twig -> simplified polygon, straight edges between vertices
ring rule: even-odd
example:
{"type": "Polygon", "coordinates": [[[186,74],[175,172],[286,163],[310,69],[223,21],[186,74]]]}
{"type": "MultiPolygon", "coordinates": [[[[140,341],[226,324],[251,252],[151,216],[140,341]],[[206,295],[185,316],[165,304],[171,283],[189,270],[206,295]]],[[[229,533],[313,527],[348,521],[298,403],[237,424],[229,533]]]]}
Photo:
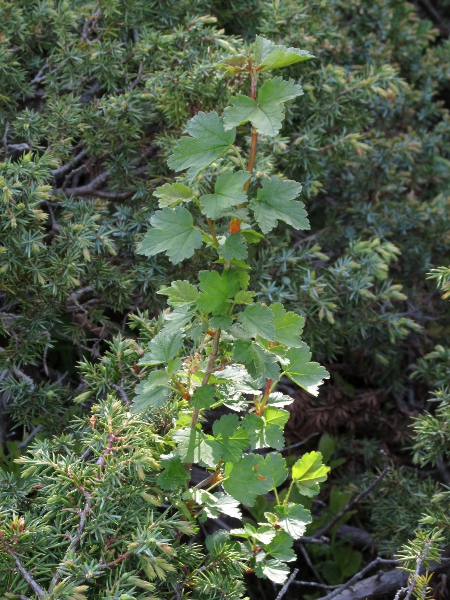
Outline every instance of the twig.
{"type": "Polygon", "coordinates": [[[88,447],[86,451],[79,457],[80,458],[78,459],[83,461],[90,457],[93,453],[93,449],[90,447],[88,447]]]}
{"type": "Polygon", "coordinates": [[[46,596],[45,592],[41,586],[35,581],[31,575],[23,566],[18,556],[11,550],[7,549],[6,551],[11,557],[13,559],[17,569],[23,578],[39,598],[45,598],[46,596]]]}
{"type": "Polygon", "coordinates": [[[25,440],[21,442],[18,446],[19,449],[25,448],[31,441],[35,436],[37,433],[43,429],[43,425],[40,424],[34,428],[25,440]]]}
{"type": "Polygon", "coordinates": [[[83,186],[72,188],[68,188],[63,191],[67,195],[81,196],[86,195],[96,195],[96,189],[100,187],[104,183],[109,179],[109,173],[103,172],[95,178],[88,184],[83,186]]]}
{"type": "Polygon", "coordinates": [[[343,585],[338,588],[329,594],[321,598],[320,600],[331,600],[340,594],[362,578],[366,573],[376,566],[380,564],[391,565],[397,565],[399,561],[388,559],[383,559],[377,556],[377,558],[352,577],[352,578],[343,585]]]}
{"type": "Polygon", "coordinates": [[[300,581],[294,581],[293,583],[296,585],[310,586],[328,590],[336,589],[341,587],[341,585],[328,585],[321,583],[314,582],[300,581]]]}
{"type": "Polygon", "coordinates": [[[140,61],[138,72],[137,76],[133,82],[127,89],[129,91],[133,90],[140,82],[142,78],[143,73],[144,61],[140,61]]]}
{"type": "Polygon", "coordinates": [[[287,591],[290,586],[293,582],[299,571],[297,567],[292,573],[287,581],[280,591],[275,600],[281,600],[287,591]]]}
{"type": "Polygon", "coordinates": [[[44,71],[49,67],[49,63],[48,60],[38,72],[36,76],[31,80],[30,85],[34,85],[38,83],[39,83],[45,79],[45,76],[43,76],[44,71]]]}
{"type": "Polygon", "coordinates": [[[87,154],[86,150],[83,149],[74,157],[72,161],[63,165],[57,169],[53,170],[51,174],[55,179],[65,174],[74,168],[87,154]]]}
{"type": "Polygon", "coordinates": [[[322,536],[318,537],[312,536],[310,537],[306,536],[302,537],[298,540],[301,544],[302,543],[322,544],[326,544],[330,541],[328,537],[322,535],[322,536]]]}
{"type": "Polygon", "coordinates": [[[316,536],[321,536],[330,531],[335,524],[347,513],[356,505],[366,496],[372,492],[373,490],[384,477],[387,473],[389,469],[389,465],[386,465],[383,470],[374,482],[371,483],[368,487],[355,497],[329,522],[322,528],[316,532],[316,536]]]}
{"type": "Polygon", "coordinates": [[[13,369],[13,373],[17,378],[27,382],[30,385],[31,389],[34,389],[34,383],[33,379],[24,373],[19,369],[15,367],[13,369]]]}
{"type": "Polygon", "coordinates": [[[400,588],[395,595],[394,600],[399,600],[402,593],[407,592],[403,600],[410,600],[411,597],[420,574],[420,571],[425,560],[429,552],[432,542],[432,541],[425,543],[423,552],[417,560],[416,567],[414,573],[410,579],[408,586],[400,588]]]}
{"type": "MultiPolygon", "coordinates": [[[[63,566],[65,561],[65,557],[76,549],[80,541],[83,534],[88,513],[91,509],[91,495],[86,491],[84,487],[78,484],[74,484],[81,492],[85,498],[85,505],[83,509],[79,511],[79,518],[80,516],[78,527],[75,535],[71,539],[68,549],[67,548],[63,562],[57,570],[52,580],[51,589],[54,589],[55,587],[61,579],[63,566]]],[[[71,479],[73,479],[69,469],[68,474],[71,479]]]]}
{"type": "Polygon", "coordinates": [[[128,397],[123,386],[123,377],[120,385],[112,384],[111,387],[118,392],[122,399],[126,405],[131,405],[131,402],[128,397]]]}
{"type": "Polygon", "coordinates": [[[324,581],[320,574],[314,566],[312,562],[306,549],[303,544],[300,544],[299,547],[300,550],[303,555],[308,566],[314,575],[314,576],[319,582],[324,583],[324,581]]]}

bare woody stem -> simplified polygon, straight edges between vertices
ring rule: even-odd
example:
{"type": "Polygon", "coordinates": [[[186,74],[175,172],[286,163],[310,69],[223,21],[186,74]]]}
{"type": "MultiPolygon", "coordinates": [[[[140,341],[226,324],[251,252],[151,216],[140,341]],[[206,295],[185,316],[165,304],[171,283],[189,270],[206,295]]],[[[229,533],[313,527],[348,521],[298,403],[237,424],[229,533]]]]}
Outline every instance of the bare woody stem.
{"type": "Polygon", "coordinates": [[[6,551],[13,560],[19,573],[38,597],[40,599],[44,599],[46,596],[46,594],[42,587],[35,581],[31,575],[23,566],[18,556],[11,550],[7,549],[6,551]]]}
{"type": "MultiPolygon", "coordinates": [[[[213,338],[213,342],[211,352],[209,356],[207,367],[205,374],[202,381],[202,385],[208,385],[210,378],[214,371],[214,367],[218,352],[219,341],[220,339],[221,330],[219,327],[215,332],[213,338]]],[[[191,419],[190,428],[194,428],[197,422],[199,416],[200,410],[195,408],[191,419]]]]}

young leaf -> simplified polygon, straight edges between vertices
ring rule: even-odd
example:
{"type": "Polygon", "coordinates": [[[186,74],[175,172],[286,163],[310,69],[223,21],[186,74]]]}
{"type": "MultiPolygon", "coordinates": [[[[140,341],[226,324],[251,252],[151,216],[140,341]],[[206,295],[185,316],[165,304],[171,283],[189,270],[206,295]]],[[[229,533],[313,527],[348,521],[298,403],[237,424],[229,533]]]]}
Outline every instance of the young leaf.
{"type": "Polygon", "coordinates": [[[314,56],[307,51],[281,45],[277,45],[271,41],[261,36],[257,36],[254,45],[254,57],[255,63],[258,67],[260,72],[267,71],[273,69],[285,67],[296,63],[314,58],[314,56]]]}
{"type": "Polygon", "coordinates": [[[315,496],[319,491],[318,483],[325,481],[330,468],[322,464],[322,454],[319,452],[311,452],[304,455],[295,463],[292,469],[292,478],[295,482],[298,488],[300,493],[306,496],[311,497],[315,496]]]}
{"type": "Polygon", "coordinates": [[[253,506],[258,495],[266,493],[273,487],[273,480],[268,477],[263,475],[259,475],[259,470],[263,462],[263,457],[251,454],[247,454],[237,463],[228,462],[225,466],[225,475],[226,479],[223,482],[223,489],[230,495],[237,500],[248,506],[253,506]]]}
{"type": "Polygon", "coordinates": [[[311,513],[301,505],[297,504],[289,503],[286,506],[280,505],[274,508],[275,513],[278,518],[277,523],[282,529],[295,539],[301,538],[304,534],[307,526],[312,520],[311,513]]]}
{"type": "Polygon", "coordinates": [[[167,455],[161,455],[161,464],[164,470],[157,476],[157,484],[165,490],[175,489],[186,484],[189,477],[179,456],[178,453],[171,453],[167,455]]]}
{"type": "Polygon", "coordinates": [[[178,355],[183,343],[183,332],[179,330],[167,331],[163,329],[148,343],[148,350],[139,361],[138,365],[151,366],[167,363],[178,355]]]}
{"type": "Polygon", "coordinates": [[[227,312],[231,304],[231,300],[240,289],[240,282],[238,273],[235,270],[227,269],[220,274],[216,271],[201,271],[199,274],[199,287],[202,292],[197,302],[198,306],[207,313],[211,313],[215,316],[224,316],[227,312]]]}
{"type": "Polygon", "coordinates": [[[225,238],[224,243],[220,245],[217,249],[218,252],[225,260],[229,261],[233,259],[237,259],[241,260],[247,258],[248,253],[247,246],[244,238],[241,233],[234,233],[229,235],[225,238]]]}
{"type": "Polygon", "coordinates": [[[270,378],[278,381],[280,372],[278,365],[260,346],[250,340],[238,339],[233,343],[233,359],[244,364],[248,372],[253,379],[260,382],[265,379],[270,378]]]}
{"type": "Polygon", "coordinates": [[[172,438],[178,442],[178,450],[180,458],[183,463],[198,463],[205,466],[214,466],[218,463],[213,458],[211,448],[205,443],[205,436],[202,432],[195,428],[188,428],[175,431],[172,438]]]}
{"type": "Polygon", "coordinates": [[[252,448],[257,449],[271,447],[279,450],[283,447],[285,442],[282,428],[275,424],[271,424],[266,422],[265,418],[264,418],[252,413],[246,415],[242,423],[248,434],[250,442],[252,448]]]}
{"type": "Polygon", "coordinates": [[[302,87],[291,80],[287,81],[282,79],[282,77],[275,77],[262,85],[258,93],[256,101],[248,96],[240,94],[231,99],[232,105],[224,109],[224,117],[225,129],[227,130],[250,121],[255,128],[260,134],[272,136],[276,135],[281,128],[284,117],[284,103],[289,100],[303,94],[302,87]]]}
{"type": "Polygon", "coordinates": [[[239,320],[241,323],[244,330],[249,337],[254,337],[258,335],[267,340],[274,340],[275,334],[275,328],[272,323],[274,316],[272,311],[266,306],[259,304],[252,304],[254,305],[247,306],[244,311],[239,314],[239,320]]]}
{"type": "Polygon", "coordinates": [[[269,306],[274,316],[273,324],[275,328],[275,340],[289,347],[298,347],[302,345],[300,338],[305,322],[304,318],[292,312],[287,312],[280,303],[276,303],[269,306]]]}
{"type": "Polygon", "coordinates": [[[214,437],[207,442],[213,450],[214,461],[216,465],[221,459],[225,462],[236,462],[241,459],[243,451],[247,449],[249,445],[248,435],[243,427],[239,426],[239,419],[237,415],[233,414],[223,415],[220,419],[215,421],[213,425],[213,431],[214,437]]]}
{"type": "Polygon", "coordinates": [[[286,467],[286,461],[281,455],[277,453],[273,453],[268,455],[265,459],[263,464],[260,470],[261,474],[273,480],[274,487],[278,487],[280,485],[286,480],[288,475],[288,471],[286,467]]]}
{"type": "Polygon", "coordinates": [[[152,256],[161,252],[166,252],[171,262],[177,264],[193,255],[196,249],[200,248],[203,242],[201,233],[198,229],[194,227],[192,215],[185,207],[176,207],[175,209],[167,208],[156,212],[152,217],[150,221],[153,227],[148,230],[139,246],[138,253],[147,256],[152,256]]]}
{"type": "Polygon", "coordinates": [[[146,380],[141,382],[135,387],[136,396],[133,400],[133,404],[131,410],[134,413],[146,410],[150,407],[156,408],[160,408],[166,404],[170,395],[170,391],[167,387],[170,380],[170,375],[165,371],[160,370],[151,372],[146,380]]]}
{"type": "Polygon", "coordinates": [[[239,502],[237,501],[227,494],[219,493],[212,494],[204,490],[195,490],[192,495],[195,502],[204,506],[204,510],[207,516],[214,519],[218,518],[221,512],[231,517],[239,519],[242,518],[242,514],[239,508],[239,502]]]}
{"type": "Polygon", "coordinates": [[[184,280],[174,280],[169,287],[164,287],[157,291],[158,294],[165,295],[168,297],[167,302],[169,306],[176,307],[180,307],[189,305],[195,302],[198,297],[198,291],[195,286],[184,280]]]}
{"type": "Polygon", "coordinates": [[[210,408],[215,401],[215,387],[210,385],[203,385],[195,389],[194,393],[191,398],[190,402],[193,408],[198,409],[206,409],[210,408]]]}
{"type": "Polygon", "coordinates": [[[159,198],[158,204],[160,208],[172,207],[182,202],[187,202],[192,200],[195,196],[194,192],[185,185],[184,184],[176,183],[170,184],[169,183],[159,186],[154,192],[155,197],[159,198]]]}
{"type": "Polygon", "coordinates": [[[305,230],[310,228],[303,202],[295,201],[302,189],[300,184],[291,180],[283,180],[277,177],[272,177],[271,179],[263,181],[261,188],[257,190],[257,198],[250,201],[250,207],[254,212],[255,219],[263,232],[267,233],[277,226],[279,220],[283,221],[297,229],[305,230]]]}
{"type": "Polygon", "coordinates": [[[292,547],[293,543],[293,538],[284,531],[279,531],[276,535],[268,545],[266,545],[264,549],[268,555],[270,555],[277,559],[282,561],[289,562],[296,559],[296,555],[292,547]]]}
{"type": "Polygon", "coordinates": [[[185,131],[190,137],[184,137],[180,139],[174,149],[173,153],[169,158],[168,163],[169,167],[176,171],[189,169],[188,174],[190,180],[194,179],[200,171],[224,154],[235,141],[236,132],[235,129],[228,128],[228,132],[224,130],[223,121],[215,111],[208,113],[200,112],[189,121],[185,131]]]}
{"type": "Polygon", "coordinates": [[[267,578],[274,582],[279,584],[283,584],[286,580],[290,572],[290,571],[286,564],[276,559],[270,559],[272,560],[262,561],[257,563],[255,568],[255,572],[258,577],[267,578]]]}
{"type": "Polygon", "coordinates": [[[285,368],[284,372],[291,380],[314,396],[318,396],[318,387],[323,383],[323,379],[328,378],[329,375],[325,368],[316,362],[309,362],[311,354],[307,345],[303,344],[298,348],[293,348],[287,352],[286,357],[290,364],[285,368]]]}
{"type": "Polygon", "coordinates": [[[223,213],[232,207],[247,202],[247,194],[242,188],[251,175],[242,171],[235,172],[227,171],[219,176],[216,181],[213,194],[207,194],[200,197],[200,201],[203,214],[212,219],[217,219],[221,217],[223,213]]]}

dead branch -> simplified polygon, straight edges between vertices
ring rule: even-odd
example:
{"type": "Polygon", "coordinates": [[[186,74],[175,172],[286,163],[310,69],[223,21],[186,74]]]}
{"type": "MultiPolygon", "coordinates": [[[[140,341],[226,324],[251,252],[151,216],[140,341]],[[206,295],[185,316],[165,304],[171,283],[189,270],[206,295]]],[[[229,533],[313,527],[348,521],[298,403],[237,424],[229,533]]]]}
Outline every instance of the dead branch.
{"type": "Polygon", "coordinates": [[[389,466],[387,464],[383,470],[377,478],[364,490],[356,496],[332,519],[322,528],[316,532],[316,537],[319,537],[325,534],[333,528],[336,523],[355,506],[366,496],[369,495],[378,484],[385,476],[389,470],[389,466]]]}

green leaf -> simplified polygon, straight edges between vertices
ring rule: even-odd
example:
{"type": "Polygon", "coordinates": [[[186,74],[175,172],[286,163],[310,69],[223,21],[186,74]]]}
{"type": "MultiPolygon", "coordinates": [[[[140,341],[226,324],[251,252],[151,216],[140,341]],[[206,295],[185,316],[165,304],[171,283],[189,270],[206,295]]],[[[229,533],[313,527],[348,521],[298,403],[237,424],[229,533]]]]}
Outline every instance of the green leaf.
{"type": "Polygon", "coordinates": [[[273,480],[273,486],[277,487],[283,483],[287,479],[288,473],[286,466],[286,461],[281,455],[277,453],[267,455],[261,468],[261,474],[273,480]]]}
{"type": "Polygon", "coordinates": [[[284,117],[284,103],[289,100],[303,94],[302,87],[291,80],[287,81],[282,79],[282,77],[275,77],[262,85],[258,92],[256,101],[248,96],[240,94],[231,99],[231,106],[226,107],[224,111],[224,117],[225,129],[227,130],[250,121],[257,131],[261,134],[272,136],[276,135],[281,128],[284,117]]]}
{"type": "Polygon", "coordinates": [[[273,483],[272,479],[258,473],[263,461],[263,457],[251,454],[245,455],[238,463],[227,462],[225,466],[225,478],[223,482],[223,487],[226,492],[241,503],[248,506],[253,506],[258,495],[267,493],[273,487],[273,483]]]}
{"type": "Polygon", "coordinates": [[[210,385],[203,385],[195,389],[194,393],[191,398],[190,403],[193,408],[198,409],[209,409],[215,402],[215,387],[210,385]]]}
{"type": "Polygon", "coordinates": [[[139,361],[138,365],[151,366],[167,363],[177,356],[183,345],[183,332],[179,330],[168,330],[163,329],[148,343],[148,350],[139,361]]]}
{"type": "Polygon", "coordinates": [[[215,329],[220,328],[224,330],[226,330],[230,328],[233,322],[231,317],[221,316],[217,316],[219,317],[212,317],[210,321],[210,325],[215,329]]]}
{"type": "Polygon", "coordinates": [[[159,187],[154,191],[154,195],[159,199],[158,204],[160,208],[172,207],[182,202],[187,202],[192,200],[195,196],[194,192],[185,185],[184,184],[176,183],[171,184],[167,183],[159,187]]]}
{"type": "Polygon", "coordinates": [[[249,445],[249,441],[247,433],[244,428],[239,425],[239,419],[237,415],[233,414],[223,415],[220,419],[215,421],[213,425],[213,430],[214,438],[209,438],[208,444],[212,447],[214,459],[216,465],[221,459],[225,462],[237,462],[242,458],[243,451],[247,449],[249,445]]]}
{"type": "Polygon", "coordinates": [[[212,494],[205,490],[192,490],[192,497],[196,503],[205,507],[204,510],[207,516],[214,519],[218,518],[221,513],[237,519],[242,519],[242,514],[239,507],[239,502],[227,494],[221,493],[212,494]]]}
{"type": "Polygon", "coordinates": [[[270,543],[263,548],[269,556],[270,555],[279,560],[286,562],[292,561],[296,559],[296,555],[292,547],[293,545],[293,538],[289,534],[284,531],[279,531],[270,543]]]}
{"type": "Polygon", "coordinates": [[[244,363],[248,372],[253,379],[261,382],[268,378],[278,381],[280,372],[278,365],[271,356],[265,353],[263,349],[255,343],[250,340],[238,339],[233,343],[233,360],[244,363]]]}
{"type": "Polygon", "coordinates": [[[228,269],[219,274],[217,271],[201,271],[199,274],[199,287],[202,293],[197,302],[198,306],[206,313],[211,313],[215,316],[224,316],[227,312],[231,304],[233,298],[240,288],[240,280],[237,271],[228,269]]]}
{"type": "Polygon", "coordinates": [[[215,466],[217,463],[213,457],[211,449],[205,442],[205,436],[202,431],[195,428],[188,428],[175,431],[172,438],[178,442],[178,452],[181,460],[185,463],[197,463],[206,466],[215,466]]]}
{"type": "Polygon", "coordinates": [[[253,299],[256,294],[253,292],[244,290],[240,290],[236,295],[233,301],[237,304],[253,304],[253,299]]]}
{"type": "Polygon", "coordinates": [[[198,229],[194,227],[192,215],[185,207],[176,207],[175,209],[167,208],[156,212],[152,217],[150,221],[153,227],[148,230],[139,246],[138,253],[147,256],[152,256],[162,252],[166,252],[168,257],[173,264],[177,264],[190,257],[194,254],[195,250],[200,248],[203,242],[202,235],[198,229]]]}
{"type": "Polygon", "coordinates": [[[178,307],[186,306],[196,302],[198,295],[198,291],[195,286],[184,280],[174,280],[169,287],[164,287],[157,291],[157,294],[166,295],[168,298],[167,302],[169,306],[178,307]]]}
{"type": "Polygon", "coordinates": [[[158,475],[157,480],[158,485],[165,490],[172,490],[180,487],[181,486],[185,486],[190,476],[186,471],[178,453],[171,453],[167,455],[161,455],[161,464],[164,470],[158,475]]]}
{"type": "Polygon", "coordinates": [[[259,304],[255,304],[246,307],[244,311],[240,313],[238,318],[241,323],[244,330],[250,338],[258,335],[267,340],[274,340],[275,334],[275,328],[272,323],[274,316],[272,311],[266,306],[259,304]]]}
{"type": "Polygon", "coordinates": [[[160,370],[151,372],[146,380],[141,382],[135,387],[136,396],[133,400],[133,404],[131,410],[134,413],[144,411],[151,407],[156,408],[160,408],[166,404],[170,395],[170,391],[167,386],[171,378],[169,374],[165,371],[160,370]]]}
{"type": "Polygon", "coordinates": [[[298,347],[302,345],[300,337],[303,330],[305,320],[304,318],[292,312],[286,312],[281,303],[276,303],[269,306],[274,316],[273,323],[276,331],[275,334],[275,340],[289,347],[298,347]]]}
{"type": "Polygon", "coordinates": [[[283,428],[289,418],[289,414],[286,410],[282,410],[278,408],[269,407],[262,418],[252,412],[246,416],[242,423],[247,431],[251,446],[256,449],[270,447],[280,451],[284,444],[283,428]]]}
{"type": "Polygon", "coordinates": [[[207,194],[200,197],[200,202],[203,214],[212,219],[218,219],[230,208],[247,202],[247,194],[242,188],[251,175],[242,171],[234,172],[228,171],[219,175],[216,181],[213,194],[207,194]]]}
{"type": "Polygon", "coordinates": [[[259,577],[267,578],[274,582],[279,584],[283,584],[286,580],[290,572],[289,568],[282,562],[276,559],[272,559],[264,562],[262,561],[257,563],[255,569],[255,574],[259,577]]]}
{"type": "Polygon", "coordinates": [[[311,354],[307,345],[303,344],[298,348],[293,348],[287,352],[286,357],[290,364],[283,370],[287,376],[299,386],[315,396],[318,396],[318,387],[323,383],[323,379],[330,377],[325,368],[315,362],[310,362],[311,354]]]}
{"type": "Polygon", "coordinates": [[[322,456],[320,452],[311,452],[306,454],[295,463],[292,469],[292,478],[295,482],[298,488],[300,493],[306,496],[311,497],[315,496],[319,491],[318,483],[325,481],[330,468],[322,464],[322,456]]]}
{"type": "Polygon", "coordinates": [[[307,524],[311,523],[312,519],[310,511],[306,509],[301,505],[297,504],[289,503],[285,506],[275,506],[274,511],[278,518],[277,523],[282,529],[295,539],[301,538],[305,533],[307,524]]]}
{"type": "Polygon", "coordinates": [[[285,67],[296,63],[314,58],[314,56],[307,51],[281,45],[277,45],[271,41],[261,36],[257,36],[254,45],[254,57],[255,63],[258,67],[260,72],[267,71],[273,69],[285,67]]]}
{"type": "Polygon", "coordinates": [[[225,131],[222,120],[215,111],[207,113],[200,112],[188,122],[185,132],[192,137],[184,137],[180,139],[174,149],[173,154],[169,157],[168,164],[171,169],[177,171],[189,169],[188,174],[190,180],[194,179],[201,170],[216,160],[226,152],[235,141],[236,132],[234,128],[225,131]]]}
{"type": "Polygon", "coordinates": [[[263,181],[261,188],[257,190],[257,198],[250,201],[250,207],[254,212],[255,219],[263,232],[267,233],[277,226],[279,220],[283,221],[297,229],[305,230],[310,228],[303,202],[295,201],[302,189],[300,184],[294,181],[288,180],[283,180],[277,177],[272,177],[271,179],[263,181]]]}
{"type": "Polygon", "coordinates": [[[284,445],[285,439],[284,441],[283,430],[278,425],[268,423],[264,418],[252,413],[246,415],[242,423],[248,434],[250,442],[252,448],[257,449],[271,447],[280,450],[284,445]]]}
{"type": "Polygon", "coordinates": [[[243,259],[247,258],[248,254],[247,245],[244,238],[241,233],[234,233],[229,235],[225,238],[224,243],[220,245],[217,249],[218,253],[227,261],[234,259],[243,259]]]}

